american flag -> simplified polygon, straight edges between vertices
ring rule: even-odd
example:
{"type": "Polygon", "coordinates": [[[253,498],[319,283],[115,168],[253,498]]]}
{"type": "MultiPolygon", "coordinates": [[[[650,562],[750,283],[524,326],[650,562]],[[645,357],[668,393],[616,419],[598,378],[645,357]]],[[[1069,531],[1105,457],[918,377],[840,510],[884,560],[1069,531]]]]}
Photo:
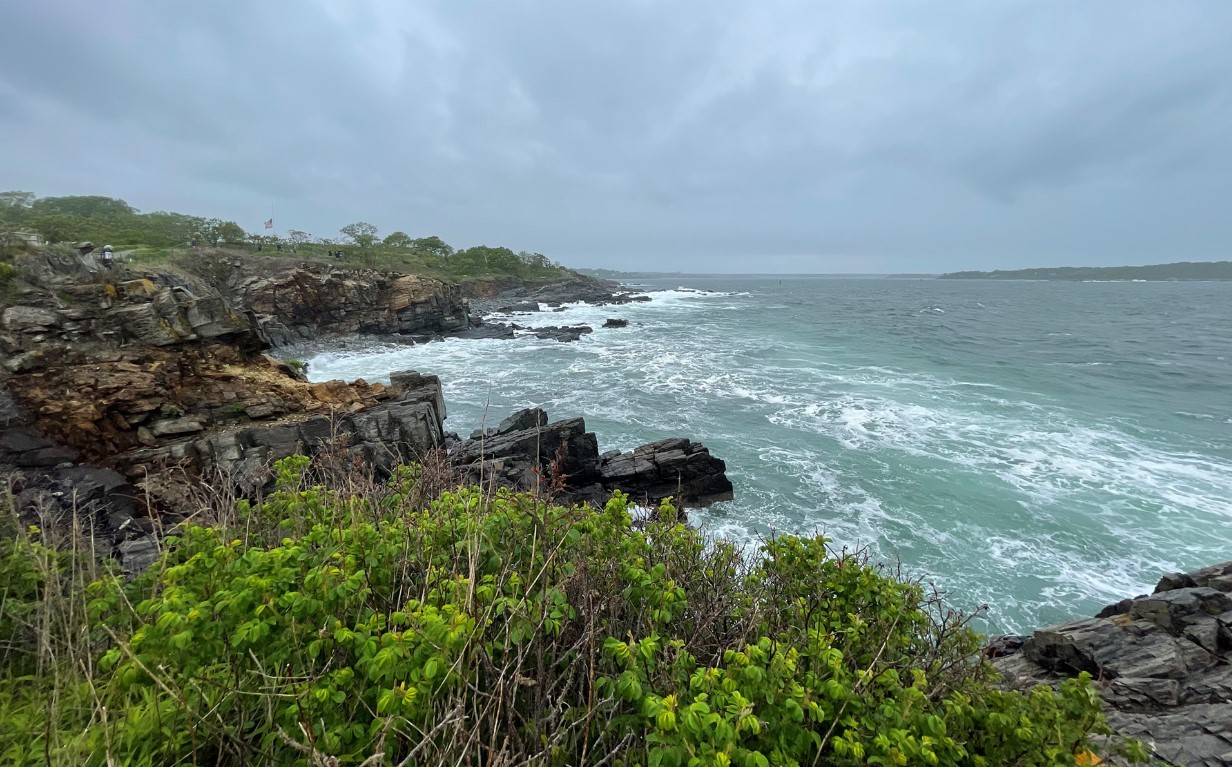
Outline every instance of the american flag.
{"type": "Polygon", "coordinates": [[[264,222],[264,228],[268,230],[273,229],[274,225],[273,219],[272,218],[264,222]]]}

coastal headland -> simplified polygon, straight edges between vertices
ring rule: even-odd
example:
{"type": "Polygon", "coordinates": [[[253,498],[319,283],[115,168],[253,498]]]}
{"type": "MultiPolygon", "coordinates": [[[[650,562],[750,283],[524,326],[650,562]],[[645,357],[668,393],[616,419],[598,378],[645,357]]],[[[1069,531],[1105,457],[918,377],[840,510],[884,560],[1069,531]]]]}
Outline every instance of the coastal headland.
{"type": "MultiPolygon", "coordinates": [[[[552,282],[486,278],[457,282],[310,259],[274,258],[236,251],[202,248],[170,264],[104,266],[68,246],[26,249],[14,261],[21,278],[7,300],[0,331],[6,422],[0,433],[0,456],[21,521],[45,527],[67,519],[85,520],[104,557],[114,558],[131,578],[163,557],[165,541],[186,521],[197,521],[205,493],[257,500],[274,489],[274,462],[297,454],[358,467],[388,477],[406,462],[435,466],[462,482],[550,494],[557,503],[602,505],[617,490],[654,516],[668,497],[681,510],[729,499],[734,491],[722,459],[685,435],[672,434],[627,452],[603,452],[579,412],[554,421],[538,407],[514,412],[495,426],[450,433],[441,381],[428,371],[390,371],[389,382],[308,382],[298,361],[278,358],[278,349],[306,341],[360,335],[407,343],[428,343],[447,337],[509,338],[528,333],[567,342],[592,332],[618,332],[624,322],[614,317],[603,328],[543,326],[534,320],[569,302],[611,305],[654,299],[609,282],[573,274],[552,282]],[[525,318],[526,326],[486,319],[495,312],[525,318]]],[[[1115,733],[1149,743],[1160,764],[1225,765],[1232,750],[1232,665],[1232,562],[1194,572],[1165,575],[1155,593],[1109,606],[1096,617],[1041,629],[1030,636],[991,639],[983,651],[1013,688],[1055,685],[1083,673],[1092,675],[1115,733]]]]}

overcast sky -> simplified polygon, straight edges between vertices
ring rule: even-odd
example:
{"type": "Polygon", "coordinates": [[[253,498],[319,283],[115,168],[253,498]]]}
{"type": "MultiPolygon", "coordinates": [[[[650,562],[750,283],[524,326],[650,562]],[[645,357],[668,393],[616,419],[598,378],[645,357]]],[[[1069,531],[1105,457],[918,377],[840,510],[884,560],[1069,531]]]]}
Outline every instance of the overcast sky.
{"type": "Polygon", "coordinates": [[[435,234],[458,246],[489,244],[542,252],[571,266],[697,271],[884,272],[1232,259],[1232,0],[947,0],[940,2],[529,0],[214,0],[206,2],[40,0],[0,3],[0,189],[118,196],[139,208],[233,218],[253,232],[272,214],[280,232],[293,228],[324,236],[357,219],[416,236],[435,234]]]}

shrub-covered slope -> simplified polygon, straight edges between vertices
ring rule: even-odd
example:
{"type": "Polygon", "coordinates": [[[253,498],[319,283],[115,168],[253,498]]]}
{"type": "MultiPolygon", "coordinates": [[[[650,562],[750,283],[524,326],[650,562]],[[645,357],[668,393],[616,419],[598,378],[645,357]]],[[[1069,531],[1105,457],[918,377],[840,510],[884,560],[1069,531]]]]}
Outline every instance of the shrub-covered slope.
{"type": "Polygon", "coordinates": [[[416,764],[703,765],[758,767],[801,764],[1073,765],[1102,723],[1097,697],[1085,678],[1026,693],[1002,692],[978,652],[977,636],[933,594],[854,553],[831,550],[822,537],[766,540],[755,557],[680,524],[671,508],[637,524],[619,493],[602,509],[564,507],[533,495],[462,488],[440,492],[419,467],[402,467],[386,485],[333,490],[306,480],[307,459],[290,458],[279,464],[280,489],[262,503],[213,514],[208,526],[184,525],[162,561],[134,582],[97,571],[87,552],[65,550],[63,532],[8,531],[0,559],[0,761],[7,764],[191,764],[412,765],[416,764]]]}

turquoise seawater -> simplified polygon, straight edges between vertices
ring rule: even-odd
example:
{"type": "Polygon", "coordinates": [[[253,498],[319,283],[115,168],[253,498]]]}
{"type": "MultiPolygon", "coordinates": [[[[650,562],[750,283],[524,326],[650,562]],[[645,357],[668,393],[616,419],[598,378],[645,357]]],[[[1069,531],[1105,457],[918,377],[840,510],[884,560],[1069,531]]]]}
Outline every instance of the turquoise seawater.
{"type": "Polygon", "coordinates": [[[380,379],[401,368],[439,374],[445,383],[450,429],[465,435],[485,421],[490,426],[518,407],[541,406],[555,419],[584,415],[604,451],[680,434],[702,442],[727,462],[737,499],[691,514],[694,521],[711,531],[751,542],[770,532],[824,532],[844,546],[871,546],[876,556],[934,581],[965,609],[987,603],[986,629],[1016,632],[1091,613],[1108,602],[1149,591],[1161,573],[1232,559],[1232,283],[1069,283],[731,277],[651,283],[653,302],[611,307],[579,307],[518,319],[524,324],[593,324],[596,333],[570,344],[526,338],[324,350],[310,360],[312,379],[380,379]],[[627,329],[599,329],[606,316],[629,319],[627,329]]]}

